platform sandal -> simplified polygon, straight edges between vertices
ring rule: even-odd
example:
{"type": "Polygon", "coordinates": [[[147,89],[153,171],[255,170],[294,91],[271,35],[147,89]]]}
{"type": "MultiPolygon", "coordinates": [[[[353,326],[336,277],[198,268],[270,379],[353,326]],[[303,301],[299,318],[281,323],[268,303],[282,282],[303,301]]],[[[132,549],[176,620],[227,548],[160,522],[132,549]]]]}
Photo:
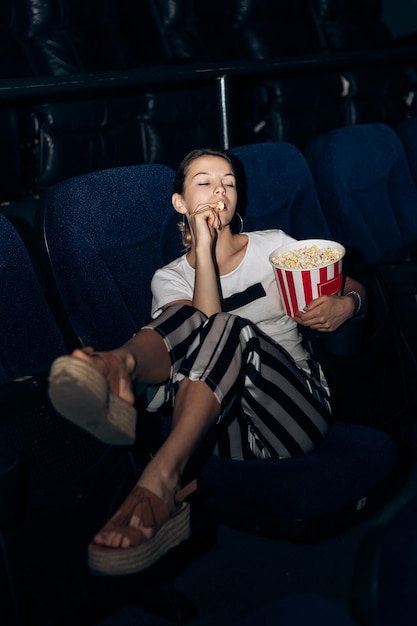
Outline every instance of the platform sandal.
{"type": "Polygon", "coordinates": [[[58,413],[74,424],[82,428],[104,443],[115,445],[130,445],[134,443],[136,430],[136,410],[134,406],[118,396],[119,383],[121,378],[125,378],[131,384],[130,376],[118,358],[109,352],[99,353],[88,347],[81,350],[94,360],[94,365],[73,356],[62,356],[56,359],[52,364],[49,377],[49,395],[52,405],[58,413]]]}
{"type": "Polygon", "coordinates": [[[130,546],[114,548],[91,542],[88,547],[88,564],[92,573],[98,575],[125,575],[137,573],[150,567],[168,552],[189,538],[191,534],[190,513],[190,504],[184,500],[197,488],[196,480],[186,486],[176,494],[174,510],[170,509],[164,501],[145,487],[135,486],[116,514],[103,528],[101,532],[116,532],[129,539],[130,546]],[[154,529],[156,533],[150,538],[146,537],[140,529],[129,525],[129,521],[134,513],[141,521],[144,528],[154,529]]]}

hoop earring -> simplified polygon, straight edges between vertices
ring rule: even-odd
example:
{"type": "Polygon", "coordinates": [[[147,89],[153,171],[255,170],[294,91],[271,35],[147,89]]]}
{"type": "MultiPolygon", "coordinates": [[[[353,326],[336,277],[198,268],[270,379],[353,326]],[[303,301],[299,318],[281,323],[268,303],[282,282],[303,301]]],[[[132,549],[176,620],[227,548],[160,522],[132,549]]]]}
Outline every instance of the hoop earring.
{"type": "Polygon", "coordinates": [[[237,216],[239,220],[239,222],[240,228],[236,234],[241,234],[243,230],[244,224],[244,222],[242,216],[237,212],[235,212],[235,216],[237,216]]]}

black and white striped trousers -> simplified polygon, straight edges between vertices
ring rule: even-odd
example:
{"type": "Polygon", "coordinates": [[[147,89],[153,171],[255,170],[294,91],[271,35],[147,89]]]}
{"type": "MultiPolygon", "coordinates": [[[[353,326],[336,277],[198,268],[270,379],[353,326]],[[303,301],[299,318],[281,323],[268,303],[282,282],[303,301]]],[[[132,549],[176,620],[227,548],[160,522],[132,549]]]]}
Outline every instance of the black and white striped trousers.
{"type": "Polygon", "coordinates": [[[251,322],[233,314],[222,312],[208,318],[200,311],[189,305],[170,305],[158,318],[145,325],[160,333],[164,340],[170,355],[172,364],[170,378],[165,386],[148,388],[148,410],[157,410],[170,398],[175,402],[175,394],[184,377],[205,382],[210,387],[220,404],[220,413],[216,429],[216,453],[233,459],[266,458],[286,458],[312,450],[322,441],[332,422],[328,392],[320,383],[320,368],[312,358],[308,362],[309,373],[298,366],[292,357],[276,342],[263,333],[251,322]]]}

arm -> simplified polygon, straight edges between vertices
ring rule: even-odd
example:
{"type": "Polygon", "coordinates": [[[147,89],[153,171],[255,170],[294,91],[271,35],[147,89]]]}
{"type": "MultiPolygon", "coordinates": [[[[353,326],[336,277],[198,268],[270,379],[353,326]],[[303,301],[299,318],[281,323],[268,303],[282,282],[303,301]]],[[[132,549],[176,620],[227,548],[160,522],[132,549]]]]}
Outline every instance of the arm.
{"type": "Polygon", "coordinates": [[[221,225],[218,215],[210,205],[204,205],[197,208],[193,214],[188,216],[189,223],[192,240],[192,245],[188,260],[195,269],[195,280],[192,300],[180,299],[172,301],[162,308],[177,303],[190,304],[203,312],[208,316],[221,310],[218,276],[214,252],[218,229],[220,229],[221,225]]]}
{"type": "Polygon", "coordinates": [[[214,252],[217,236],[217,230],[221,224],[218,215],[211,207],[204,207],[197,208],[195,213],[189,218],[190,228],[193,239],[193,244],[195,271],[195,280],[193,300],[192,304],[208,316],[221,311],[220,295],[219,291],[217,271],[214,252]]]}

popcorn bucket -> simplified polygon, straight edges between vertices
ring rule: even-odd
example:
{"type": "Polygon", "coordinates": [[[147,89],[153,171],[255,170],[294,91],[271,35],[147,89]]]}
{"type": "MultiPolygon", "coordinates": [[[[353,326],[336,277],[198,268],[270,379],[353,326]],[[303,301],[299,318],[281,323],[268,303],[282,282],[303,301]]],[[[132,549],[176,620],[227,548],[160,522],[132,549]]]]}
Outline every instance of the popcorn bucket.
{"type": "Polygon", "coordinates": [[[309,239],[291,243],[276,249],[270,254],[269,259],[273,267],[278,288],[284,309],[289,316],[293,317],[314,299],[322,295],[333,295],[340,294],[343,280],[342,268],[345,249],[342,245],[334,241],[318,239],[309,239]]]}

